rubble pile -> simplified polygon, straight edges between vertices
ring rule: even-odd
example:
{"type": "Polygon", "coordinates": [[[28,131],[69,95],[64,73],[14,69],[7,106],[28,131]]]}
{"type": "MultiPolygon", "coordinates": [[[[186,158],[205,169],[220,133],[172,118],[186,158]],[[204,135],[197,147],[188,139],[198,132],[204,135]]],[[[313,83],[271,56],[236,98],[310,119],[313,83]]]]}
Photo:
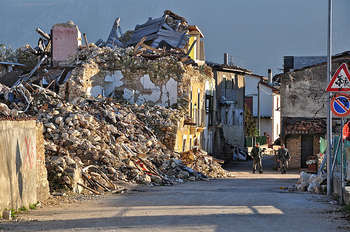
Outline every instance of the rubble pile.
{"type": "MultiPolygon", "coordinates": [[[[95,44],[89,44],[84,34],[85,46],[79,45],[74,55],[68,54],[63,61],[54,56],[54,32],[50,35],[37,28],[40,37],[37,47],[33,48],[29,45],[17,51],[15,61],[23,63],[26,68],[9,83],[0,86],[0,117],[34,117],[43,124],[46,164],[51,192],[65,190],[80,192],[84,189],[95,194],[99,194],[105,191],[118,191],[118,183],[126,183],[164,185],[206,179],[210,177],[220,178],[230,176],[217,161],[199,149],[180,154],[173,151],[175,146],[179,122],[186,117],[188,109],[188,100],[184,87],[196,78],[212,78],[211,69],[205,65],[200,67],[188,56],[197,41],[190,44],[188,33],[190,28],[185,19],[169,11],[165,11],[163,17],[148,20],[145,24],[137,26],[127,39],[118,37],[119,19],[115,21],[109,39],[95,44]],[[96,93],[97,98],[88,97],[92,91],[93,83],[104,84],[106,73],[113,73],[119,71],[128,84],[145,76],[158,86],[166,85],[171,78],[182,83],[177,86],[177,102],[169,108],[141,103],[137,105],[128,104],[115,87],[110,93],[96,93]],[[150,25],[156,29],[151,32],[147,29],[150,25]],[[57,64],[53,61],[57,58],[57,64]]],[[[74,25],[70,21],[65,26],[74,25]]],[[[138,87],[142,84],[135,81],[138,87]]],[[[74,39],[74,45],[79,40],[74,39]]]]}
{"type": "Polygon", "coordinates": [[[209,177],[214,178],[219,178],[230,177],[232,176],[230,172],[228,172],[222,168],[220,164],[211,156],[207,155],[205,151],[197,149],[194,149],[187,152],[183,152],[180,157],[184,164],[193,169],[204,174],[209,177]]]}
{"type": "Polygon", "coordinates": [[[319,175],[306,173],[307,172],[301,172],[300,175],[300,177],[296,185],[294,186],[293,186],[296,190],[301,191],[306,191],[314,193],[324,193],[326,188],[326,175],[322,174],[319,175]]]}
{"type": "MultiPolygon", "coordinates": [[[[176,118],[181,114],[178,110],[165,108],[160,106],[136,105],[123,104],[111,99],[101,98],[92,99],[84,98],[78,98],[72,103],[66,102],[56,93],[32,84],[32,89],[22,96],[22,101],[26,95],[31,103],[25,115],[34,116],[44,125],[45,151],[48,175],[51,191],[58,191],[64,189],[76,191],[81,191],[82,186],[97,194],[102,191],[113,190],[117,187],[112,182],[124,182],[142,184],[164,185],[178,183],[187,180],[199,180],[208,177],[225,177],[223,169],[211,157],[200,151],[191,153],[195,158],[193,163],[183,162],[179,159],[184,156],[170,150],[175,142],[176,134],[176,118]]],[[[28,105],[20,103],[21,99],[19,95],[16,103],[7,101],[6,98],[1,99],[1,106],[9,109],[0,111],[3,116],[11,115],[13,111],[21,112],[28,105]]],[[[3,97],[8,95],[7,88],[3,88],[3,97]]]]}

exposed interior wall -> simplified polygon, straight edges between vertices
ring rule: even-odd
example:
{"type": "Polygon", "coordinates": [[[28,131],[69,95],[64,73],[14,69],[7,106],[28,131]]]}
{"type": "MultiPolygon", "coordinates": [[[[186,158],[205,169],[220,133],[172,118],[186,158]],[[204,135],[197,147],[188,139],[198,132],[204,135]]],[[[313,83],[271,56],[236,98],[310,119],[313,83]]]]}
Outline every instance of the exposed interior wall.
{"type": "Polygon", "coordinates": [[[39,200],[45,200],[49,195],[49,191],[47,179],[44,154],[42,136],[42,127],[38,126],[34,120],[29,120],[27,121],[0,121],[0,159],[1,163],[0,174],[0,181],[2,184],[0,190],[0,213],[5,209],[17,209],[24,206],[28,208],[30,204],[35,203],[39,200]]]}
{"type": "Polygon", "coordinates": [[[65,23],[57,24],[52,27],[52,60],[54,65],[61,65],[71,57],[75,55],[78,50],[78,48],[82,43],[81,38],[81,34],[77,26],[73,24],[65,23]]]}
{"type": "Polygon", "coordinates": [[[208,91],[214,92],[215,84],[212,74],[211,68],[204,66],[200,68],[184,64],[168,57],[163,59],[149,60],[126,55],[115,60],[114,53],[112,53],[114,58],[105,59],[103,63],[99,64],[92,60],[76,68],[72,71],[72,75],[68,82],[60,90],[60,95],[69,100],[73,100],[77,97],[82,96],[91,96],[96,97],[100,95],[106,97],[113,97],[125,100],[132,104],[139,104],[148,103],[170,107],[174,107],[184,112],[184,118],[179,117],[176,141],[174,144],[174,150],[179,152],[190,150],[194,145],[205,149],[204,140],[209,144],[208,139],[212,137],[209,132],[203,135],[206,128],[206,121],[207,115],[206,108],[206,95],[208,91]]]}

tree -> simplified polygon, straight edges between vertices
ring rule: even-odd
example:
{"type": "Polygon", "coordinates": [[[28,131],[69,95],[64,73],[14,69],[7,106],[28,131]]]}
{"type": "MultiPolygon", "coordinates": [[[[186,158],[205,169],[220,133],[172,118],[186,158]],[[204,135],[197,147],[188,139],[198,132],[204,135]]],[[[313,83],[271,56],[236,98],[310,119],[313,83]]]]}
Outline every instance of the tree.
{"type": "Polygon", "coordinates": [[[245,104],[244,120],[244,124],[245,136],[257,136],[257,131],[256,122],[248,106],[246,105],[245,104]]]}

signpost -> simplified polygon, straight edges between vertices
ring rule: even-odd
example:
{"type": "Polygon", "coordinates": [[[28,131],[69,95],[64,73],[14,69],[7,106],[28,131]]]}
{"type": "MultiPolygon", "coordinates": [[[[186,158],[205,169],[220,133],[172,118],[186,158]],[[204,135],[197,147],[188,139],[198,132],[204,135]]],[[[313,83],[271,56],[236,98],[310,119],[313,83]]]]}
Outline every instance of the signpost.
{"type": "MultiPolygon", "coordinates": [[[[340,175],[341,183],[339,194],[340,196],[340,204],[344,204],[343,188],[345,184],[344,181],[344,143],[342,138],[344,130],[344,118],[350,114],[350,96],[346,94],[343,93],[333,96],[330,104],[330,108],[334,115],[341,117],[341,161],[340,175]]],[[[350,74],[347,66],[344,62],[337,70],[332,77],[330,81],[326,90],[328,93],[333,92],[346,92],[350,91],[350,74]]],[[[327,162],[327,194],[330,194],[330,189],[331,179],[329,169],[330,161],[330,153],[331,149],[328,145],[327,162]]],[[[331,132],[327,127],[328,135],[329,139],[331,135],[331,132]]],[[[331,119],[328,123],[328,127],[331,123],[331,119]]],[[[335,160],[332,162],[336,162],[335,160]]]]}
{"type": "Polygon", "coordinates": [[[346,92],[350,91],[350,74],[347,66],[344,62],[337,70],[333,76],[326,90],[328,92],[346,92]]]}
{"type": "Polygon", "coordinates": [[[331,103],[331,110],[333,113],[335,115],[339,117],[344,117],[349,115],[350,113],[350,96],[345,94],[338,94],[340,95],[333,96],[331,103]]]}

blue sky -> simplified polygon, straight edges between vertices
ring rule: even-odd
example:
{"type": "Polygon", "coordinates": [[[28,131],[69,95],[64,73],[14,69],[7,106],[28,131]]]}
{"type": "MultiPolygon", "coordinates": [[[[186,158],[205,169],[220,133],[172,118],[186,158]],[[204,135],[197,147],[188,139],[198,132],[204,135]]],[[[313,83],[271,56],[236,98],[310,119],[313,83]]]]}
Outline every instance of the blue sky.
{"type": "MultiPolygon", "coordinates": [[[[121,26],[123,31],[133,29],[136,24],[144,23],[148,17],[160,17],[165,9],[171,10],[187,19],[190,24],[198,25],[205,36],[206,60],[217,62],[223,62],[223,53],[227,52],[232,55],[234,63],[249,69],[258,74],[265,75],[268,68],[272,68],[274,74],[278,73],[282,67],[282,57],[286,55],[326,55],[327,35],[327,14],[328,0],[189,0],[74,0],[0,0],[0,43],[8,44],[15,48],[28,43],[35,46],[38,37],[35,31],[37,25],[48,32],[53,24],[73,20],[79,27],[81,31],[87,33],[88,39],[93,42],[100,38],[106,40],[114,20],[117,16],[121,17],[121,26]]],[[[334,53],[350,50],[350,0],[334,0],[334,53]]]]}

